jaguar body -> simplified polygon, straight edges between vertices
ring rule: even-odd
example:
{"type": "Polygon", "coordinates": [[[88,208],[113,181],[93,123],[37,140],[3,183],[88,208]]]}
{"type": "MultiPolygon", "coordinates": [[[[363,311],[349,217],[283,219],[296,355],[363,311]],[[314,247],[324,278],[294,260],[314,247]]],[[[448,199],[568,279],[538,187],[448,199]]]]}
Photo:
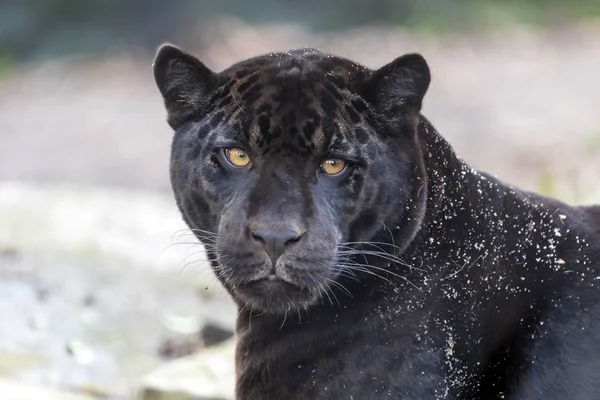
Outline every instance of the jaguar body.
{"type": "Polygon", "coordinates": [[[168,122],[175,132],[171,158],[171,180],[176,201],[186,223],[203,244],[217,276],[239,306],[237,326],[236,391],[237,400],[375,399],[600,399],[600,211],[598,206],[576,207],[510,186],[467,165],[420,112],[430,81],[430,70],[422,55],[407,54],[374,71],[347,59],[311,49],[274,53],[246,60],[216,74],[190,53],[166,44],[158,52],[154,66],[155,79],[166,104],[168,122]]]}

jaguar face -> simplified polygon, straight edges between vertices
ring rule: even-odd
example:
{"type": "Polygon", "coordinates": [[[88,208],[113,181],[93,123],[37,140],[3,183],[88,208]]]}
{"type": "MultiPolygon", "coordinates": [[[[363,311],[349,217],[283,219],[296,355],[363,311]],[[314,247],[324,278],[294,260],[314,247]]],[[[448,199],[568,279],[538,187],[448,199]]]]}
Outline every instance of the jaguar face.
{"type": "Polygon", "coordinates": [[[356,259],[366,242],[391,243],[398,239],[410,239],[417,228],[410,215],[416,208],[417,188],[423,185],[415,180],[420,155],[415,146],[416,126],[422,99],[429,84],[429,71],[423,57],[414,54],[401,57],[379,70],[371,71],[348,60],[307,49],[266,55],[239,63],[220,73],[213,72],[192,55],[170,45],[164,45],[158,52],[154,66],[155,79],[165,101],[169,123],[175,131],[171,159],[171,182],[178,206],[186,222],[204,244],[218,277],[239,304],[266,313],[282,313],[306,308],[323,301],[347,279],[360,280],[362,274],[368,276],[365,262],[356,259]]]}

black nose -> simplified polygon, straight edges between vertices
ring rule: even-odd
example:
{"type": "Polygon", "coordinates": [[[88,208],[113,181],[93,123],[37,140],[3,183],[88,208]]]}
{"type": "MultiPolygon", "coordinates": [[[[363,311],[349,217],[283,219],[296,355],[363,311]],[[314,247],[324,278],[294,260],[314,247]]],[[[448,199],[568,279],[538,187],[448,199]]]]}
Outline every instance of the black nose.
{"type": "Polygon", "coordinates": [[[266,252],[270,257],[274,266],[276,261],[285,250],[286,245],[299,240],[303,233],[299,231],[290,229],[279,229],[258,228],[250,230],[254,239],[264,244],[266,252]]]}

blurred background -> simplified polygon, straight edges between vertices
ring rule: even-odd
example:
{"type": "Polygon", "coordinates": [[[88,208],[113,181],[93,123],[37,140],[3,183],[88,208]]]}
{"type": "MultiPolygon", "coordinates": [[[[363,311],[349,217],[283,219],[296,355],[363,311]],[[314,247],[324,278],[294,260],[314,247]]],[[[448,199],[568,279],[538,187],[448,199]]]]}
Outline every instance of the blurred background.
{"type": "Polygon", "coordinates": [[[192,51],[210,67],[217,71],[245,58],[267,52],[309,46],[352,58],[374,69],[407,52],[421,52],[429,62],[434,77],[422,111],[470,164],[517,186],[576,203],[600,202],[600,2],[596,0],[344,0],[209,0],[197,1],[127,0],[0,0],[0,399],[144,399],[231,399],[233,377],[231,338],[236,310],[205,264],[202,252],[179,218],[168,182],[168,159],[171,136],[160,97],[154,85],[151,65],[155,49],[167,40],[192,51]]]}

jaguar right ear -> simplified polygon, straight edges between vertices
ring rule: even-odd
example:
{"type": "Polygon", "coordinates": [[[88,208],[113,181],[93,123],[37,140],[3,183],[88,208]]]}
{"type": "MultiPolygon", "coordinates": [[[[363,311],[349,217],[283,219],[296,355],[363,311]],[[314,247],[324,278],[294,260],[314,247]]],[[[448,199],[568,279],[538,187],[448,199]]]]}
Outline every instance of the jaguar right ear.
{"type": "Polygon", "coordinates": [[[408,111],[419,112],[421,108],[423,99],[428,89],[431,80],[430,71],[426,61],[421,55],[412,53],[397,58],[392,62],[373,72],[363,83],[360,91],[362,96],[379,110],[391,116],[397,116],[399,111],[408,111]]]}
{"type": "Polygon", "coordinates": [[[167,121],[172,128],[176,129],[194,115],[205,111],[206,103],[210,93],[217,83],[217,75],[191,54],[171,44],[164,44],[159,48],[155,57],[153,66],[155,81],[163,97],[168,116],[167,121]]]}

